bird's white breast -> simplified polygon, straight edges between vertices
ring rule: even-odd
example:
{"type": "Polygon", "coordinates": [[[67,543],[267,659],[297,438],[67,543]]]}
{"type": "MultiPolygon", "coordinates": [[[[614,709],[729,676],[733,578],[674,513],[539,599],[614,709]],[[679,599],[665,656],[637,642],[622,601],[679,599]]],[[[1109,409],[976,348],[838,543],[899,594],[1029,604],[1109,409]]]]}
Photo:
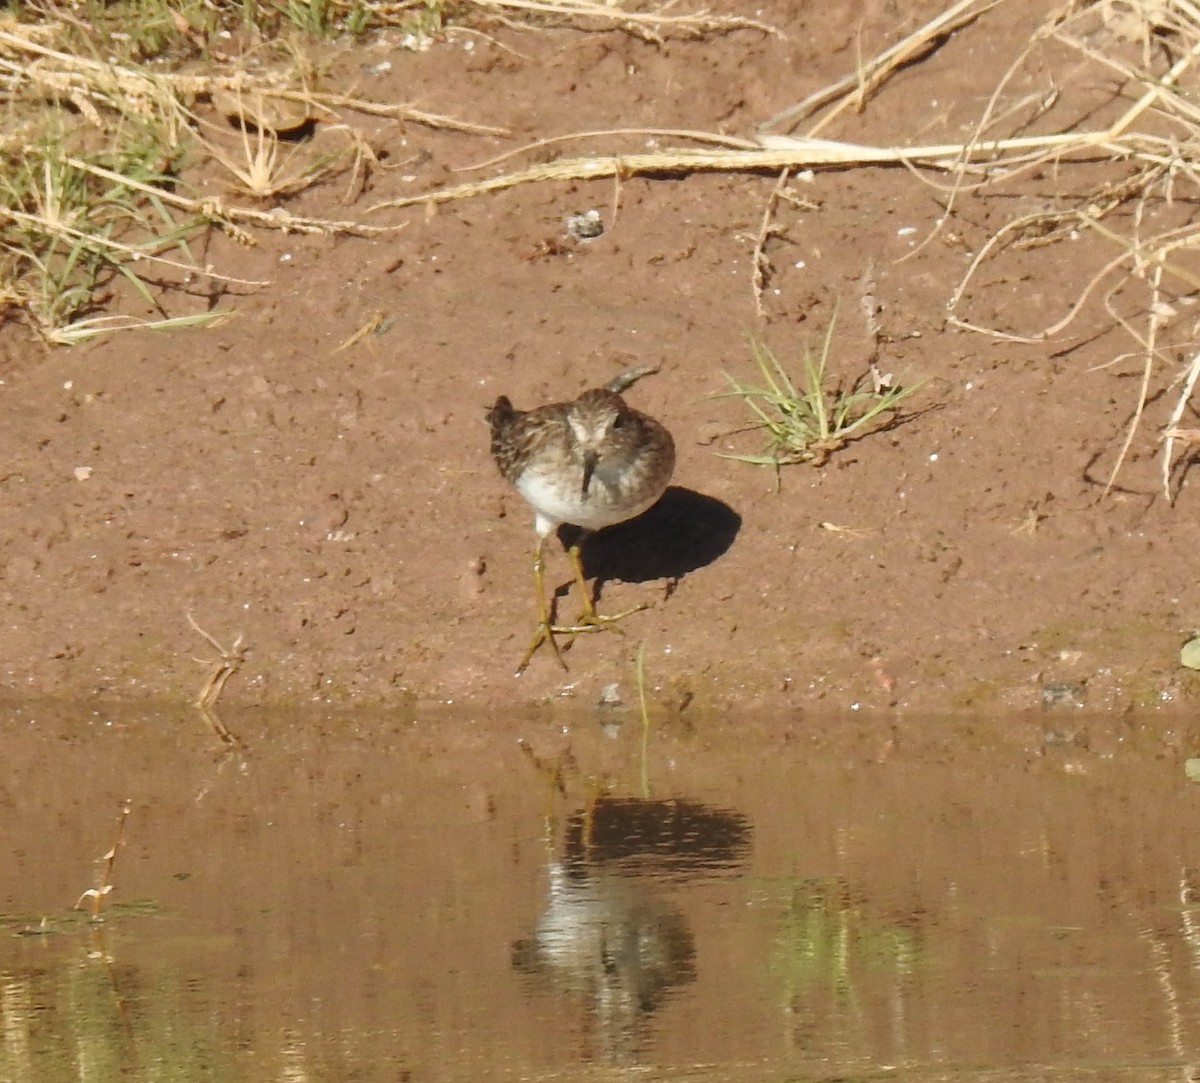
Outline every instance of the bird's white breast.
{"type": "Polygon", "coordinates": [[[546,476],[527,470],[516,482],[517,489],[532,506],[537,514],[536,528],[543,537],[561,524],[567,523],[591,530],[597,530],[635,517],[648,509],[658,500],[662,492],[655,492],[647,499],[634,505],[611,502],[595,477],[586,501],[581,498],[578,479],[573,486],[554,482],[546,476]]]}

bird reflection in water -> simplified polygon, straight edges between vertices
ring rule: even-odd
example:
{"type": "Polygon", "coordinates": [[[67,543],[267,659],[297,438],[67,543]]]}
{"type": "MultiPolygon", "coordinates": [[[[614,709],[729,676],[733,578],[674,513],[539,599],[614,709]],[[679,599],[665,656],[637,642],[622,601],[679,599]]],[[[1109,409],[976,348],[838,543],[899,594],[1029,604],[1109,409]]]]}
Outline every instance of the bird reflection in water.
{"type": "Polygon", "coordinates": [[[683,884],[738,868],[748,848],[750,829],[741,815],[693,802],[603,797],[569,818],[560,857],[550,861],[548,901],[532,936],[513,945],[513,966],[546,988],[570,995],[583,1013],[584,1059],[619,1065],[636,1062],[653,1016],[672,993],[695,979],[695,940],[682,910],[666,897],[662,887],[669,883],[683,884]]]}

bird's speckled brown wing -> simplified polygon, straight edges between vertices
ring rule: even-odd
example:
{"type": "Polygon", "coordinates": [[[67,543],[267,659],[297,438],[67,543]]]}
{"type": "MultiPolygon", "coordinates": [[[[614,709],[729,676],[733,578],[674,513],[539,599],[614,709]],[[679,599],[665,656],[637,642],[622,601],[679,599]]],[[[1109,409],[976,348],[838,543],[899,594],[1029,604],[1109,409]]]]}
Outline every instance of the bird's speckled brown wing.
{"type": "Polygon", "coordinates": [[[565,405],[560,403],[548,404],[529,411],[516,410],[507,397],[501,395],[485,417],[491,428],[491,454],[502,476],[514,485],[524,467],[543,445],[554,441],[563,442],[565,438],[565,405]]]}

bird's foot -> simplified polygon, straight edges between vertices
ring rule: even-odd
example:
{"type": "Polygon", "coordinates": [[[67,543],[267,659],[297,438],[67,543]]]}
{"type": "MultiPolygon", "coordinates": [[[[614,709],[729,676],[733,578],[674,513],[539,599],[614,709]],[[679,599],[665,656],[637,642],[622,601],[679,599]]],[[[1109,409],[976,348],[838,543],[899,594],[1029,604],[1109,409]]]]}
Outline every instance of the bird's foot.
{"type": "Polygon", "coordinates": [[[595,631],[607,629],[623,633],[622,629],[616,627],[616,623],[633,614],[649,608],[646,603],[641,603],[617,614],[605,615],[597,613],[591,600],[585,596],[585,606],[576,621],[576,628],[595,631]]]}
{"type": "Polygon", "coordinates": [[[568,669],[563,655],[571,646],[576,635],[601,631],[606,626],[599,621],[605,618],[601,618],[595,622],[583,623],[582,621],[574,625],[556,625],[550,622],[540,623],[514,674],[519,677],[528,666],[533,656],[542,645],[548,643],[563,671],[568,669]],[[557,636],[568,636],[567,641],[560,646],[557,636]]]}
{"type": "MultiPolygon", "coordinates": [[[[644,602],[617,614],[605,615],[596,612],[594,593],[589,589],[583,565],[580,546],[576,543],[567,551],[582,602],[582,610],[575,623],[575,629],[601,630],[607,627],[620,632],[615,623],[649,607],[644,602]]],[[[631,376],[630,382],[658,369],[633,370],[625,376],[631,376]]]]}
{"type": "Polygon", "coordinates": [[[623,630],[617,626],[617,622],[649,607],[645,604],[640,604],[618,614],[606,615],[597,613],[592,605],[587,605],[573,625],[556,625],[550,622],[540,624],[515,672],[515,676],[520,676],[528,666],[533,656],[542,645],[548,642],[559,664],[564,671],[568,669],[563,655],[570,649],[577,635],[610,630],[624,634],[623,630]],[[569,637],[560,646],[558,636],[569,637]]]}

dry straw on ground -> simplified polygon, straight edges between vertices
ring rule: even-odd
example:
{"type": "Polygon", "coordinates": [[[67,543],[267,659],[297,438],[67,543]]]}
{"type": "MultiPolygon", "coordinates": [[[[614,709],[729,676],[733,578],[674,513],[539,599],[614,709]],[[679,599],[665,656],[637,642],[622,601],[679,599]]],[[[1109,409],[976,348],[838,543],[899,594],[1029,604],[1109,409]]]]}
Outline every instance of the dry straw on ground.
{"type": "Polygon", "coordinates": [[[0,21],[0,83],[6,96],[10,121],[0,139],[0,160],[5,177],[0,196],[0,311],[20,311],[48,342],[68,345],[127,326],[171,327],[212,321],[220,312],[168,316],[144,279],[146,268],[244,286],[263,285],[230,276],[191,258],[186,241],[216,227],[243,244],[254,244],[254,229],[372,235],[401,228],[345,218],[300,216],[280,206],[264,209],[261,200],[293,193],[335,173],[349,172],[353,192],[366,169],[376,165],[370,148],[343,116],[358,113],[473,134],[503,134],[502,130],[411,107],[328,92],[314,86],[303,63],[229,63],[202,74],[165,71],[132,62],[80,54],[74,23],[49,19],[31,23],[0,21]],[[174,164],[189,146],[207,146],[236,182],[223,196],[191,196],[178,181],[174,164]],[[149,320],[93,313],[93,296],[108,278],[123,276],[161,318],[149,320]],[[278,133],[261,117],[289,113],[319,120],[334,143],[333,149],[283,148],[278,133]],[[219,126],[203,122],[194,107],[199,99],[233,103],[242,121],[242,143],[227,153],[215,144],[219,126]]]}
{"type": "MultiPolygon", "coordinates": [[[[1039,344],[1063,335],[1098,297],[1108,320],[1130,333],[1144,368],[1140,394],[1107,484],[1113,485],[1137,432],[1152,388],[1177,367],[1168,354],[1194,338],[1178,318],[1180,304],[1200,287],[1200,270],[1189,269],[1184,255],[1195,246],[1200,228],[1180,210],[1199,193],[1200,105],[1195,104],[1195,68],[1200,56],[1200,7],[1187,0],[1107,0],[1091,7],[1069,2],[1050,12],[994,89],[968,140],[870,145],[821,137],[834,123],[864,110],[900,68],[912,68],[957,33],[988,34],[988,13],[1015,0],[963,0],[836,82],[764,122],[751,139],[708,132],[675,133],[687,143],[647,153],[603,150],[554,160],[377,204],[370,212],[473,198],[530,184],[610,178],[616,187],[632,176],[713,172],[769,173],[780,179],[805,169],[903,166],[942,191],[946,210],[935,231],[947,227],[959,202],[980,191],[1016,192],[1038,170],[1072,171],[1074,192],[1041,211],[1013,217],[982,244],[947,305],[949,324],[1001,339],[1039,344]],[[1061,244],[1088,230],[1113,243],[1114,257],[1089,279],[1079,283],[1077,300],[1058,320],[1033,329],[983,326],[969,316],[971,291],[986,288],[985,273],[1006,250],[1061,244]],[[1013,93],[1018,74],[1037,63],[1065,76],[1033,99],[1013,93]]],[[[1180,427],[1200,372],[1200,352],[1176,378],[1182,385],[1176,407],[1163,430],[1162,484],[1169,499],[1176,449],[1190,430],[1180,427]]],[[[781,195],[780,180],[770,194],[753,260],[754,290],[760,313],[772,205],[781,195]]],[[[579,133],[557,139],[605,143],[618,133],[579,133]]],[[[541,150],[552,141],[542,139],[522,150],[541,150]]]]}
{"type": "Polygon", "coordinates": [[[750,29],[774,33],[773,28],[760,21],[744,16],[719,15],[706,11],[675,11],[670,3],[653,6],[644,11],[615,2],[596,2],[592,0],[469,0],[470,4],[482,17],[509,15],[516,19],[562,24],[591,30],[620,29],[657,42],[669,33],[694,36],[750,29]]]}
{"type": "MultiPolygon", "coordinates": [[[[1018,193],[1038,169],[1072,179],[1043,210],[1014,216],[981,245],[946,306],[950,324],[1013,342],[1043,342],[1066,334],[1086,312],[1129,332],[1142,368],[1141,392],[1108,483],[1115,481],[1152,395],[1167,381],[1179,380],[1179,398],[1163,429],[1162,483],[1169,496],[1176,454],[1185,437],[1191,393],[1200,376],[1200,357],[1180,313],[1200,285],[1200,270],[1188,266],[1199,229],[1186,210],[1197,195],[1200,121],[1194,69],[1200,57],[1200,8],[1190,0],[1105,0],[1088,6],[1069,0],[1050,11],[1009,65],[967,138],[919,142],[901,132],[886,146],[828,137],[888,91],[897,72],[919,77],[921,63],[961,35],[973,34],[986,44],[990,19],[1021,0],[959,0],[842,78],[775,115],[741,138],[705,132],[672,132],[676,145],[651,152],[629,152],[628,133],[577,133],[531,144],[524,151],[542,150],[552,141],[584,140],[598,149],[381,202],[365,210],[369,215],[481,196],[526,185],[609,178],[618,200],[621,182],[629,177],[716,171],[768,173],[775,179],[755,249],[753,289],[760,303],[769,265],[772,206],[787,194],[785,177],[807,169],[900,166],[939,189],[945,212],[931,237],[949,226],[963,201],[990,192],[1018,193]],[[1034,328],[986,326],[971,316],[971,298],[999,273],[1005,252],[1062,244],[1085,232],[1113,245],[1113,257],[1088,281],[1079,282],[1077,301],[1050,323],[1034,328]],[[1040,95],[1018,94],[1019,76],[1035,69],[1046,74],[1040,95]],[[1178,349],[1195,358],[1183,372],[1170,356],[1178,349]]],[[[197,96],[247,98],[297,107],[326,122],[356,111],[479,134],[497,132],[485,124],[321,91],[293,68],[231,68],[202,75],[159,72],[76,54],[59,46],[54,23],[25,24],[0,23],[0,80],[11,99],[65,103],[92,126],[150,125],[168,150],[199,127],[192,105],[197,96]]],[[[454,11],[494,22],[623,30],[650,38],[772,28],[747,18],[578,0],[471,0],[454,11]]],[[[198,200],[136,175],[127,177],[129,193],[155,200],[179,230],[206,222],[249,240],[257,228],[364,232],[401,226],[402,221],[303,218],[227,198],[198,200]]],[[[269,141],[220,149],[232,178],[251,193],[282,192],[341,167],[356,175],[372,163],[350,136],[336,163],[289,163],[269,141]]],[[[187,260],[164,253],[173,244],[132,246],[117,235],[80,238],[78,222],[58,221],[43,209],[12,207],[0,223],[45,233],[70,252],[87,243],[95,259],[187,260]]],[[[376,23],[412,16],[411,2],[359,4],[376,23]]],[[[28,144],[28,131],[14,123],[0,142],[11,156],[28,144]]],[[[0,280],[0,300],[22,302],[23,278],[0,280]]],[[[102,178],[108,165],[75,153],[71,159],[80,171],[102,178]]],[[[43,329],[59,342],[88,333],[88,326],[55,327],[43,329]]]]}
{"type": "MultiPolygon", "coordinates": [[[[255,203],[282,200],[336,174],[348,173],[345,202],[355,201],[381,162],[348,118],[358,114],[473,135],[505,135],[503,129],[395,102],[372,100],[320,88],[297,33],[238,57],[223,56],[206,38],[224,20],[240,28],[247,40],[273,41],[279,35],[245,22],[248,17],[294,21],[292,29],[325,38],[339,31],[388,27],[415,30],[417,38],[453,19],[532,28],[566,24],[583,30],[619,29],[651,40],[767,28],[751,18],[662,8],[642,10],[588,0],[395,0],[319,0],[311,4],[253,8],[220,0],[190,13],[151,3],[116,12],[123,48],[100,34],[90,12],[69,3],[57,8],[32,8],[0,21],[0,82],[8,107],[8,123],[0,138],[0,173],[6,177],[0,197],[0,317],[20,313],[47,342],[67,345],[126,327],[171,327],[210,322],[221,312],[168,315],[142,267],[248,286],[190,258],[187,241],[214,227],[249,245],[258,229],[371,235],[403,227],[345,218],[300,216],[278,205],[267,211],[255,203]],[[224,173],[231,190],[220,196],[193,196],[179,182],[176,161],[198,145],[224,173]],[[205,70],[174,71],[137,61],[135,41],[173,39],[186,47],[203,49],[209,59],[205,70]],[[95,312],[95,298],[121,276],[159,317],[144,319],[95,312]],[[284,144],[277,115],[320,126],[323,143],[284,144]],[[196,105],[201,99],[241,126],[240,140],[221,124],[204,121],[196,105]]],[[[105,8],[100,21],[114,24],[113,8],[105,8]]]]}

